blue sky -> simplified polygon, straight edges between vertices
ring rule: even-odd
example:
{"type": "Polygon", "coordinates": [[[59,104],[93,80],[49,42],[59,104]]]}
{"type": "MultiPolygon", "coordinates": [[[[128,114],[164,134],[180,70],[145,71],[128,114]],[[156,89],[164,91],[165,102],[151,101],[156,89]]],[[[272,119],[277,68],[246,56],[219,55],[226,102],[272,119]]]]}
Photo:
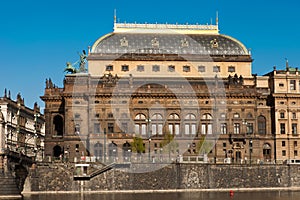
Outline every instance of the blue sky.
{"type": "Polygon", "coordinates": [[[0,96],[3,96],[4,88],[10,89],[14,100],[19,91],[25,99],[25,104],[31,108],[36,100],[42,108],[44,106],[39,96],[43,95],[45,84],[45,79],[50,77],[57,86],[62,87],[65,63],[78,61],[78,53],[90,46],[101,36],[112,31],[114,9],[117,9],[117,17],[120,22],[174,23],[205,24],[215,19],[216,10],[219,14],[219,23],[220,33],[235,37],[251,49],[253,58],[253,72],[262,75],[272,70],[275,64],[278,68],[284,68],[286,58],[288,58],[290,65],[294,67],[300,66],[300,16],[299,12],[300,2],[296,0],[285,1],[275,0],[271,1],[265,0],[240,1],[236,0],[187,0],[183,1],[157,0],[146,1],[128,0],[112,0],[108,1],[94,0],[79,1],[75,0],[19,0],[15,1],[1,1],[0,24],[0,53],[1,63],[0,96]]]}

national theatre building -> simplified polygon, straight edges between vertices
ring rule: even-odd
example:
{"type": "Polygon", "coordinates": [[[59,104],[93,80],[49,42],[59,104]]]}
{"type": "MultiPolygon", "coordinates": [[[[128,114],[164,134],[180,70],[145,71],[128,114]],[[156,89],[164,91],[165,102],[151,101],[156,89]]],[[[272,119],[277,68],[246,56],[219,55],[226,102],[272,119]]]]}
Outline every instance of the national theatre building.
{"type": "Polygon", "coordinates": [[[274,70],[267,75],[259,76],[252,74],[252,53],[237,39],[219,33],[218,20],[215,25],[197,25],[114,23],[114,31],[99,38],[88,51],[87,55],[81,54],[81,71],[74,70],[65,75],[63,88],[56,87],[51,81],[47,79],[45,93],[41,98],[45,103],[46,132],[45,137],[45,156],[55,158],[62,157],[72,161],[87,159],[91,161],[112,162],[145,162],[186,161],[195,161],[249,163],[282,161],[287,159],[298,158],[298,136],[299,94],[300,88],[298,70],[287,66],[285,70],[274,70]],[[88,69],[83,69],[86,57],[88,69]]]}

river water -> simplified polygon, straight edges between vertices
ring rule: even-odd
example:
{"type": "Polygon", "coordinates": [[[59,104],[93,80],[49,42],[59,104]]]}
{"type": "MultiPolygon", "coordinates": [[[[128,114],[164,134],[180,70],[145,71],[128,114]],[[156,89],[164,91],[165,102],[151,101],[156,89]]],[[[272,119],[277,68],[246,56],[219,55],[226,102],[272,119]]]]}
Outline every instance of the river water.
{"type": "Polygon", "coordinates": [[[140,193],[130,194],[118,193],[114,194],[110,193],[106,194],[43,194],[25,195],[23,200],[86,200],[300,200],[300,191],[275,191],[261,192],[254,191],[250,192],[235,192],[231,197],[229,192],[195,192],[161,193],[140,193]]]}

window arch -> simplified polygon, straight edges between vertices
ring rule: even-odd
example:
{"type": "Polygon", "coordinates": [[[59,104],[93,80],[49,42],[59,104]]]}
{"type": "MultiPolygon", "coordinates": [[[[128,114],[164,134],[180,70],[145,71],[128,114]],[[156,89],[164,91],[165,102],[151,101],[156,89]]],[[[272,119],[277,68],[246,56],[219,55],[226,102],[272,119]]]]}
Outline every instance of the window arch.
{"type": "Polygon", "coordinates": [[[206,120],[211,120],[212,119],[212,115],[208,113],[204,113],[206,114],[203,114],[201,119],[206,120]]]}
{"type": "Polygon", "coordinates": [[[196,119],[196,116],[194,114],[190,113],[185,116],[185,120],[192,120],[196,119]]]}
{"type": "Polygon", "coordinates": [[[137,120],[145,120],[146,118],[146,116],[144,114],[140,113],[136,115],[135,118],[137,120]]]}
{"type": "Polygon", "coordinates": [[[97,142],[94,146],[94,156],[95,156],[97,160],[102,160],[103,152],[103,145],[101,143],[97,142]]]}
{"type": "Polygon", "coordinates": [[[266,118],[264,116],[260,115],[258,118],[258,133],[261,134],[266,134],[266,118]]]}
{"type": "Polygon", "coordinates": [[[208,134],[212,134],[212,115],[208,113],[206,113],[202,115],[201,120],[201,134],[205,134],[204,135],[208,134]]]}
{"type": "Polygon", "coordinates": [[[196,126],[197,128],[196,116],[193,114],[190,113],[185,116],[184,127],[184,131],[185,135],[196,135],[197,130],[196,126]]]}
{"type": "Polygon", "coordinates": [[[109,160],[111,161],[115,161],[115,160],[118,156],[118,148],[117,144],[112,141],[108,146],[108,152],[109,160]]]}
{"type": "Polygon", "coordinates": [[[179,115],[175,113],[173,113],[169,115],[168,119],[174,120],[179,119],[180,119],[179,115]]]}
{"type": "Polygon", "coordinates": [[[128,144],[127,140],[123,145],[123,149],[122,147],[123,153],[123,157],[124,161],[130,161],[131,156],[132,152],[131,146],[129,142],[128,144]]]}
{"type": "Polygon", "coordinates": [[[170,134],[175,135],[179,135],[180,133],[180,119],[179,115],[175,113],[171,113],[168,118],[168,129],[170,134]]]}
{"type": "Polygon", "coordinates": [[[145,115],[141,113],[140,113],[135,116],[135,133],[139,135],[146,136],[147,132],[147,124],[149,123],[148,120],[147,120],[145,115]]]}
{"type": "Polygon", "coordinates": [[[163,118],[161,114],[157,113],[156,112],[153,116],[152,114],[151,121],[151,129],[152,135],[162,135],[163,133],[163,118]]]}
{"type": "Polygon", "coordinates": [[[271,158],[271,145],[269,143],[265,143],[263,146],[263,156],[265,160],[270,160],[271,158]]]}
{"type": "Polygon", "coordinates": [[[53,119],[54,131],[54,135],[59,136],[63,136],[63,119],[60,115],[56,115],[53,119]]]}

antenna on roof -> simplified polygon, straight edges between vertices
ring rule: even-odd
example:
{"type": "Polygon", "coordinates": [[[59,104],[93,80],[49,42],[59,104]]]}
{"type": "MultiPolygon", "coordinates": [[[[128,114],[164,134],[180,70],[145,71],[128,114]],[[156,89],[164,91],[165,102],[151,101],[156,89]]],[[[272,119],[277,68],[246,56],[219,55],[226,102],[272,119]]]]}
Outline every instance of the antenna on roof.
{"type": "Polygon", "coordinates": [[[116,9],[114,9],[114,23],[118,22],[117,21],[116,9]]]}

